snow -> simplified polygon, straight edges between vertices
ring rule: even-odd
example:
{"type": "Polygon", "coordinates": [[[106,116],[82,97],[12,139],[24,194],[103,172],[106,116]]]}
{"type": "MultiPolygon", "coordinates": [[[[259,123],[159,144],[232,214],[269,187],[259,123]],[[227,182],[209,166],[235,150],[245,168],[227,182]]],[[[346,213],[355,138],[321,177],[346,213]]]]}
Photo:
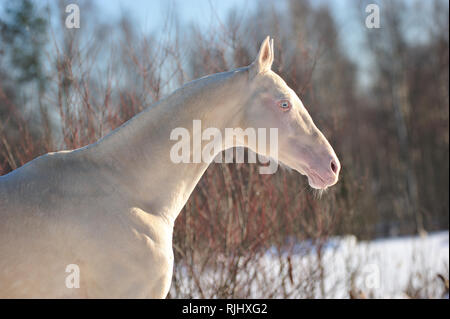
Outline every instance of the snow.
{"type": "Polygon", "coordinates": [[[448,279],[449,269],[449,232],[439,232],[423,237],[405,237],[377,240],[370,242],[357,242],[354,237],[348,237],[338,240],[338,249],[327,249],[324,255],[326,273],[327,277],[326,283],[329,289],[333,284],[348,283],[344,286],[340,285],[341,289],[337,289],[335,297],[347,297],[349,289],[349,274],[356,273],[355,284],[356,288],[365,293],[366,297],[383,298],[399,298],[408,297],[406,293],[408,289],[414,291],[429,286],[433,289],[434,285],[439,286],[437,275],[441,274],[448,279]]]}
{"type": "MultiPolygon", "coordinates": [[[[449,279],[449,232],[429,233],[426,237],[400,237],[367,241],[357,241],[354,236],[332,238],[323,245],[320,259],[317,253],[317,248],[309,242],[297,243],[291,247],[290,253],[273,248],[261,255],[255,256],[253,263],[248,263],[239,268],[237,278],[236,297],[265,298],[350,298],[350,290],[354,296],[365,298],[448,298],[442,278],[449,279]]],[[[201,281],[202,289],[206,297],[217,297],[214,291],[223,279],[223,267],[217,267],[215,271],[213,269],[205,270],[197,275],[201,281]]],[[[178,269],[184,282],[181,286],[185,289],[184,293],[196,297],[196,292],[192,290],[192,280],[183,269],[178,269]]],[[[178,297],[174,290],[171,296],[178,297]]]]}

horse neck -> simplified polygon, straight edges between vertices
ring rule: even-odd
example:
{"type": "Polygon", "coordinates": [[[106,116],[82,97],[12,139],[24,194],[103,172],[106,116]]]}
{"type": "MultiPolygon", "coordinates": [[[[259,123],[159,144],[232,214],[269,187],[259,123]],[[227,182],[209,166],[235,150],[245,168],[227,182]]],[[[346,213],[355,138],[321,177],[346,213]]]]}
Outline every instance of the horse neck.
{"type": "Polygon", "coordinates": [[[217,128],[223,132],[226,127],[239,127],[242,114],[240,99],[247,80],[247,69],[217,74],[188,83],[165,99],[145,110],[97,143],[86,149],[86,153],[91,155],[90,159],[114,174],[117,187],[122,195],[130,200],[130,204],[152,214],[161,215],[172,225],[193,190],[210,163],[173,163],[170,158],[170,151],[175,141],[170,141],[170,134],[173,129],[180,127],[187,129],[190,133],[191,141],[195,139],[193,128],[193,119],[201,120],[202,128],[213,127],[217,128]]]}

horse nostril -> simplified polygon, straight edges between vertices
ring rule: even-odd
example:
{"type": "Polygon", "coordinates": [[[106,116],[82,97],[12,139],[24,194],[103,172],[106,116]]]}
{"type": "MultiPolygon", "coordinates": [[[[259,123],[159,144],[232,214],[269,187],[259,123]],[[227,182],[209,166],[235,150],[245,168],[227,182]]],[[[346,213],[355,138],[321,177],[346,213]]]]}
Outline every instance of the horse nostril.
{"type": "Polygon", "coordinates": [[[332,173],[337,173],[337,166],[334,160],[332,160],[331,163],[331,170],[334,172],[332,173]]]}

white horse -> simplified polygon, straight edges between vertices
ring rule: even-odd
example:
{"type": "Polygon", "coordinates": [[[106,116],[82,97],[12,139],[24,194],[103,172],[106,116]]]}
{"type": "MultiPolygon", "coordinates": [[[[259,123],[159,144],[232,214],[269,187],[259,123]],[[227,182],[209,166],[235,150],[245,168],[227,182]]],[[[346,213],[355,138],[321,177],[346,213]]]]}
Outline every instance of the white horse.
{"type": "MultiPolygon", "coordinates": [[[[192,119],[199,119],[205,127],[215,127],[222,131],[226,128],[278,128],[279,161],[307,176],[311,187],[322,189],[335,184],[338,179],[340,164],[331,146],[315,125],[299,98],[271,68],[274,56],[273,43],[268,36],[262,44],[256,60],[249,66],[228,72],[211,75],[188,83],[163,100],[145,110],[98,142],[80,149],[46,154],[0,178],[0,298],[165,298],[170,287],[173,265],[172,237],[174,222],[209,163],[174,163],[170,158],[170,150],[174,143],[168,138],[174,128],[185,127],[192,132],[192,119]],[[73,272],[66,266],[76,264],[73,272]],[[68,275],[74,280],[67,284],[68,275]],[[79,289],[75,282],[79,277],[79,289]]],[[[246,139],[238,139],[235,144],[253,149],[246,139]]]]}

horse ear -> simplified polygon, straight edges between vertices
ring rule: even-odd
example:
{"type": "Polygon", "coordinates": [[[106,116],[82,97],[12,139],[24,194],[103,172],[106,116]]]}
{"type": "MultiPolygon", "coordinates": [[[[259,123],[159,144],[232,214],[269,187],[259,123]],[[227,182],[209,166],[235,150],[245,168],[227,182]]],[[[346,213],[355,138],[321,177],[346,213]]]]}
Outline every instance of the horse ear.
{"type": "Polygon", "coordinates": [[[274,39],[271,40],[269,36],[267,36],[261,45],[260,49],[255,61],[251,64],[252,73],[255,75],[262,72],[269,71],[271,68],[274,59],[273,40],[274,39]]]}

